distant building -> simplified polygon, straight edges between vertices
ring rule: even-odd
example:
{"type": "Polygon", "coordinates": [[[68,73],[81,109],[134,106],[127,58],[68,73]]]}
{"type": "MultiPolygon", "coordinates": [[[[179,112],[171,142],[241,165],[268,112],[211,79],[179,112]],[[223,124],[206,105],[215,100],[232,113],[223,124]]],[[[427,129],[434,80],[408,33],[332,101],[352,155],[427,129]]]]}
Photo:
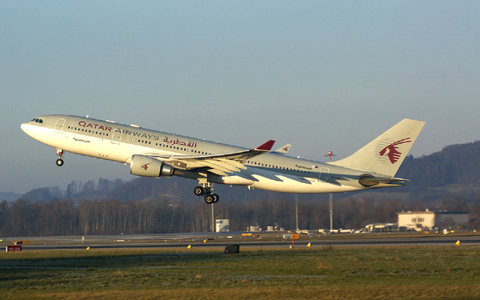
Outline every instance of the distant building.
{"type": "Polygon", "coordinates": [[[428,210],[422,211],[415,211],[401,212],[397,213],[398,217],[398,226],[419,231],[427,229],[430,230],[435,228],[440,229],[452,229],[463,228],[467,225],[469,220],[468,216],[468,212],[458,212],[440,211],[436,212],[428,210]]]}
{"type": "Polygon", "coordinates": [[[262,231],[262,229],[258,224],[254,226],[251,226],[247,227],[247,231],[252,232],[258,232],[262,231]]]}
{"type": "Polygon", "coordinates": [[[279,226],[278,223],[274,223],[274,225],[272,226],[268,225],[270,226],[267,226],[267,231],[283,231],[284,229],[279,226]]]}
{"type": "Polygon", "coordinates": [[[374,224],[369,224],[365,226],[365,230],[371,232],[389,232],[404,231],[407,229],[403,227],[401,228],[399,228],[397,223],[376,223],[374,224]]]}
{"type": "Polygon", "coordinates": [[[229,226],[229,219],[217,219],[216,222],[216,232],[228,232],[230,231],[229,226]]]}

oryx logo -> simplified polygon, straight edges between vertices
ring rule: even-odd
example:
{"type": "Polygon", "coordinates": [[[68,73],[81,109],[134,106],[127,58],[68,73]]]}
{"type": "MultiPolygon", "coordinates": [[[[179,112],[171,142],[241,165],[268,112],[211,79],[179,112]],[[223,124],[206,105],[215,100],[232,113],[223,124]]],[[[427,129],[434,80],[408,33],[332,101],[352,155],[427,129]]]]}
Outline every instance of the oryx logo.
{"type": "Polygon", "coordinates": [[[398,147],[397,146],[401,144],[408,143],[412,142],[410,138],[406,138],[395,142],[389,145],[384,148],[379,152],[380,156],[384,156],[384,155],[388,156],[389,159],[391,163],[392,164],[396,163],[400,158],[402,153],[398,151],[398,147]]]}
{"type": "Polygon", "coordinates": [[[148,165],[149,167],[150,163],[147,163],[141,166],[141,168],[145,169],[143,170],[148,170],[148,165]]]}

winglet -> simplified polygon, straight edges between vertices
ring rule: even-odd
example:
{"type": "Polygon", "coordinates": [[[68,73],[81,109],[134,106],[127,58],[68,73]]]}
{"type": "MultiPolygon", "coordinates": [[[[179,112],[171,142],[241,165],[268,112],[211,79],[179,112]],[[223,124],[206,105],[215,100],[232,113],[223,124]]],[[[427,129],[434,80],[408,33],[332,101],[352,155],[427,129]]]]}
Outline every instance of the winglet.
{"type": "Polygon", "coordinates": [[[288,152],[290,149],[292,145],[291,144],[287,144],[281,147],[274,151],[278,153],[284,154],[288,153],[288,152]]]}
{"type": "Polygon", "coordinates": [[[256,147],[254,150],[261,151],[270,151],[273,146],[275,142],[274,140],[270,140],[260,146],[256,147]]]}

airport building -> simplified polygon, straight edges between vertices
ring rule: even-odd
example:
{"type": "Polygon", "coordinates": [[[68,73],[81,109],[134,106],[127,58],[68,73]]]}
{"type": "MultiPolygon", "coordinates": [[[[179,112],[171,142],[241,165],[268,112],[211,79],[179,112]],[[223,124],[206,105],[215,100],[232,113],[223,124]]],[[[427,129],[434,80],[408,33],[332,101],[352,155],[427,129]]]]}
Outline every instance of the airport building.
{"type": "Polygon", "coordinates": [[[414,230],[419,231],[437,229],[464,229],[468,224],[469,219],[468,216],[468,212],[433,211],[427,209],[424,211],[410,211],[397,213],[398,217],[398,227],[400,228],[404,227],[408,230],[414,230]]]}
{"type": "Polygon", "coordinates": [[[375,224],[370,224],[366,225],[364,230],[368,232],[391,232],[402,231],[406,231],[406,228],[402,227],[403,228],[399,228],[397,223],[373,223],[375,224]]]}
{"type": "Polygon", "coordinates": [[[228,232],[230,231],[229,224],[230,219],[216,219],[216,232],[228,232]]]}

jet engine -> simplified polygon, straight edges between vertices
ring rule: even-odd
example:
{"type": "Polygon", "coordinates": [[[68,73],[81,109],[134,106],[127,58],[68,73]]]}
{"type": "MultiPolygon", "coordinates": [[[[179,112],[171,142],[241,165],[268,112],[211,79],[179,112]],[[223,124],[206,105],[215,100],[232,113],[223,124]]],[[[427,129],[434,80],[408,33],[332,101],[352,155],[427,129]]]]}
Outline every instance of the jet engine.
{"type": "Polygon", "coordinates": [[[138,155],[133,155],[131,159],[130,166],[130,174],[135,175],[149,177],[169,177],[175,174],[175,168],[158,160],[148,156],[138,155]]]}

